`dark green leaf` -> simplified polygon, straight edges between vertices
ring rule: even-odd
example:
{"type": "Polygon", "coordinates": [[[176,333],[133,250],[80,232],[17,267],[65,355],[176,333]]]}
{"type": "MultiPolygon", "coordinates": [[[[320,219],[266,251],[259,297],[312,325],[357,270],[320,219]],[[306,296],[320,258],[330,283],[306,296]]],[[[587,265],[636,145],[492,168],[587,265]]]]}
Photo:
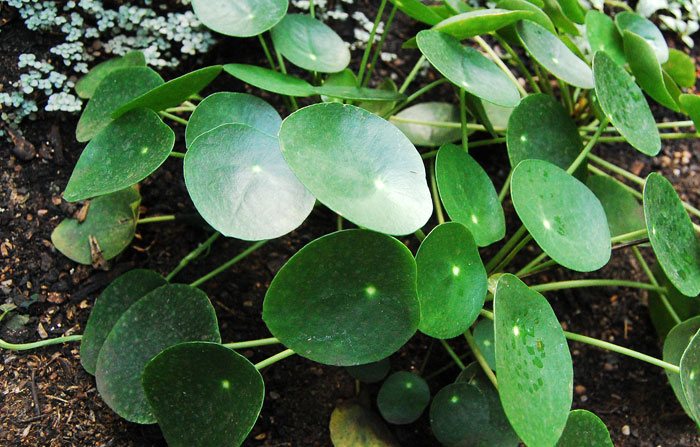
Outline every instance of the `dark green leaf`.
{"type": "Polygon", "coordinates": [[[608,429],[598,416],[593,413],[586,410],[573,410],[569,414],[564,432],[556,445],[559,447],[613,447],[613,445],[608,429]]]}
{"type": "Polygon", "coordinates": [[[692,57],[681,51],[670,47],[669,52],[669,58],[667,62],[663,64],[663,68],[677,84],[682,87],[689,88],[695,86],[696,74],[695,64],[692,57]]]}
{"type": "Polygon", "coordinates": [[[387,375],[391,366],[389,358],[386,358],[379,361],[366,364],[346,367],[347,372],[353,377],[358,380],[365,383],[374,383],[383,380],[387,375]]]}
{"type": "Polygon", "coordinates": [[[217,343],[194,341],[174,345],[164,350],[145,365],[142,377],[143,389],[160,428],[169,446],[174,447],[187,447],[196,446],[207,447],[236,446],[241,445],[256,422],[264,400],[264,382],[258,370],[243,356],[217,343]]]}
{"type": "Polygon", "coordinates": [[[624,65],[626,62],[622,37],[613,21],[607,14],[595,10],[591,10],[586,14],[585,23],[587,37],[593,54],[598,51],[605,51],[617,64],[624,65]]]}
{"type": "Polygon", "coordinates": [[[273,27],[286,15],[289,2],[285,0],[192,0],[192,6],[195,13],[204,25],[215,31],[226,35],[238,37],[249,37],[258,35],[273,27]]]}
{"type": "Polygon", "coordinates": [[[285,74],[261,67],[243,64],[225,64],[224,71],[236,78],[255,87],[278,94],[299,97],[306,97],[314,95],[315,91],[313,86],[304,80],[285,74]]]}
{"type": "Polygon", "coordinates": [[[87,99],[93,96],[98,86],[109,74],[118,69],[122,68],[146,65],[145,57],[141,51],[132,51],[122,56],[110,59],[99,64],[94,67],[76,83],[75,90],[79,97],[87,99]]]}
{"type": "Polygon", "coordinates": [[[441,444],[448,447],[453,447],[473,445],[478,445],[475,441],[475,434],[480,434],[489,421],[489,413],[484,411],[489,403],[483,394],[477,387],[464,382],[456,382],[443,388],[434,396],[430,409],[430,424],[434,435],[441,444]]]}
{"type": "Polygon", "coordinates": [[[420,22],[430,25],[434,25],[440,22],[443,18],[419,0],[390,0],[396,7],[410,17],[420,22]]]}
{"type": "Polygon", "coordinates": [[[95,377],[100,395],[110,408],[126,420],[143,424],[154,423],[156,419],[146,398],[141,382],[141,375],[146,364],[155,356],[168,347],[187,341],[208,341],[220,343],[220,337],[215,312],[207,296],[201,290],[185,285],[164,285],[149,293],[128,308],[116,322],[104,343],[98,357],[95,377]]]}
{"type": "Polygon", "coordinates": [[[406,371],[399,371],[389,376],[382,385],[378,393],[377,400],[377,406],[382,417],[387,421],[393,424],[409,424],[415,421],[420,417],[430,400],[430,391],[428,385],[424,379],[417,375],[406,371]]]}
{"type": "Polygon", "coordinates": [[[588,177],[586,184],[600,201],[605,211],[611,236],[617,236],[639,230],[645,228],[645,223],[643,209],[638,200],[627,190],[612,178],[597,175],[588,177]]]}
{"type": "Polygon", "coordinates": [[[414,105],[403,110],[389,120],[404,133],[412,143],[418,146],[425,146],[432,147],[455,141],[461,139],[461,128],[456,128],[442,127],[404,122],[401,120],[413,120],[427,122],[434,122],[438,124],[445,122],[460,122],[459,110],[455,105],[444,102],[427,102],[414,105]]]}
{"type": "Polygon", "coordinates": [[[695,125],[696,129],[700,129],[700,96],[695,94],[683,94],[678,98],[684,112],[688,114],[695,125]]]}
{"type": "Polygon", "coordinates": [[[383,359],[398,350],[416,331],[419,321],[419,305],[416,288],[416,266],[412,255],[406,247],[394,238],[365,230],[348,230],[330,234],[310,243],[292,257],[276,275],[267,292],[263,307],[263,319],[274,336],[298,354],[320,363],[343,366],[363,364],[383,359]]]}

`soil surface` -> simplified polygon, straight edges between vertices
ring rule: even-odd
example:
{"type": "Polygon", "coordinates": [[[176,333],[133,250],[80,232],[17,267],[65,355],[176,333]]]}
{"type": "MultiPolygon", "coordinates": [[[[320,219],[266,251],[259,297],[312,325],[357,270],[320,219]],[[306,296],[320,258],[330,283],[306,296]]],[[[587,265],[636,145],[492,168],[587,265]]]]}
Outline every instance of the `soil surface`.
{"type": "MultiPolygon", "coordinates": [[[[0,337],[18,343],[82,332],[95,298],[107,284],[124,271],[137,267],[168,273],[184,255],[206,239],[210,231],[198,219],[139,226],[133,244],[104,271],[75,264],[57,252],[50,241],[50,233],[62,219],[73,216],[78,207],[63,200],[61,194],[83,147],[74,140],[75,116],[51,114],[23,124],[24,138],[35,146],[36,155],[30,159],[13,144],[0,140],[0,300],[16,304],[19,309],[1,324],[0,337]]],[[[80,368],[78,346],[74,344],[23,352],[0,351],[0,446],[165,446],[157,426],[133,425],[119,418],[100,400],[93,378],[80,368]]],[[[577,343],[571,344],[575,375],[574,407],[593,411],[605,421],[617,446],[700,446],[696,430],[675,399],[662,369],[577,343]]],[[[262,415],[245,444],[252,446],[329,446],[328,421],[336,404],[356,397],[355,382],[342,368],[328,367],[295,356],[264,370],[266,393],[262,415]]],[[[262,298],[273,276],[289,257],[312,239],[335,229],[335,215],[319,206],[303,226],[286,237],[271,242],[236,266],[203,286],[217,310],[224,341],[250,340],[270,336],[261,320],[262,298]]],[[[573,290],[547,295],[565,329],[610,341],[660,358],[660,343],[649,318],[645,292],[619,288],[573,290]]],[[[661,156],[647,159],[626,145],[601,145],[595,152],[643,176],[658,170],[674,182],[685,201],[700,205],[700,145],[693,141],[666,142],[661,156]]],[[[182,179],[181,160],[172,159],[142,184],[142,215],[176,214],[186,215],[194,212],[182,179]]],[[[16,78],[17,55],[28,52],[44,56],[56,37],[27,32],[19,18],[9,15],[5,6],[0,6],[2,15],[0,41],[0,85],[16,78]]],[[[433,394],[459,374],[446,354],[426,336],[417,335],[391,359],[393,370],[419,370],[425,362],[425,375],[444,369],[428,381],[433,394]]],[[[263,63],[256,40],[225,40],[199,61],[191,61],[174,73],[163,73],[166,79],[197,66],[226,62],[263,63]]],[[[183,270],[176,280],[186,283],[198,278],[245,248],[247,242],[219,239],[210,252],[183,270]]],[[[646,280],[628,250],[619,250],[608,267],[587,277],[646,280]]],[[[431,436],[427,412],[415,424],[391,427],[401,446],[428,446],[438,444],[431,436]]],[[[500,187],[506,174],[507,159],[503,145],[473,151],[500,187]]],[[[418,27],[400,14],[387,42],[387,49],[398,53],[401,42],[415,33],[418,27]]],[[[380,66],[379,75],[394,73],[403,79],[416,59],[415,52],[402,51],[398,60],[380,66]]],[[[224,74],[207,91],[253,91],[224,74]]],[[[566,271],[554,270],[530,278],[532,284],[578,277],[566,271]]],[[[254,362],[280,351],[278,346],[242,352],[254,362]]],[[[454,93],[447,87],[433,93],[432,98],[454,102],[454,93]]],[[[372,18],[377,5],[366,0],[357,3],[357,8],[372,18]]],[[[506,201],[510,232],[517,228],[511,205],[506,201]]],[[[465,344],[459,339],[450,342],[459,353],[469,352],[465,344]]],[[[363,386],[363,392],[375,399],[378,385],[363,386]]],[[[279,97],[254,92],[280,107],[279,97]]],[[[658,117],[676,119],[659,107],[653,108],[658,117]]],[[[340,27],[339,32],[350,41],[353,29],[340,27]]],[[[419,245],[413,237],[404,240],[413,251],[419,245]]],[[[180,145],[184,129],[176,124],[180,145]]],[[[434,72],[422,81],[429,82],[434,72]]]]}

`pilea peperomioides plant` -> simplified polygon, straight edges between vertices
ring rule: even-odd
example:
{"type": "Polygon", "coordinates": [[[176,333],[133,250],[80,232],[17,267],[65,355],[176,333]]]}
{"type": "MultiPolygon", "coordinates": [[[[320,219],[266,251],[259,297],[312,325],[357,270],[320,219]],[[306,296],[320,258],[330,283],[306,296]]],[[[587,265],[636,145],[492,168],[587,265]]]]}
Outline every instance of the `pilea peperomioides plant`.
{"type": "MultiPolygon", "coordinates": [[[[695,66],[686,54],[669,48],[655,25],[632,12],[619,12],[613,18],[572,1],[500,0],[495,9],[474,9],[460,0],[428,6],[417,0],[393,0],[387,30],[398,9],[428,27],[404,44],[407,51],[420,51],[419,60],[398,89],[391,79],[369,86],[382,44],[366,46],[357,75],[347,68],[351,59],[347,47],[332,29],[311,15],[287,14],[287,0],[192,0],[195,13],[210,29],[234,37],[257,36],[271,68],[239,64],[207,67],[165,82],[138,57],[127,56],[95,67],[82,84],[90,98],[76,130],[76,138],[87,143],[63,195],[69,201],[91,200],[84,220],[64,220],[54,231],[52,241],[61,252],[78,263],[101,263],[118,255],[130,242],[137,224],[175,220],[174,216],[138,217],[139,192],[134,185],[153,173],[169,157],[183,158],[184,181],[195,208],[215,232],[164,277],[153,271],[133,270],[117,279],[97,298],[84,334],[22,345],[2,344],[6,349],[27,349],[80,339],[82,366],[95,377],[101,397],[118,415],[137,423],[157,423],[172,446],[239,446],[257,421],[265,390],[259,370],[294,354],[328,365],[343,366],[361,382],[382,382],[390,370],[389,358],[419,331],[438,340],[462,370],[454,382],[432,395],[424,377],[404,371],[394,372],[383,383],[377,397],[378,412],[391,424],[408,424],[418,419],[428,406],[432,432],[443,445],[611,446],[610,435],[600,418],[585,410],[572,411],[573,368],[567,340],[589,344],[665,368],[672,388],[688,415],[700,424],[700,305],[700,244],[688,212],[700,218],[700,211],[681,200],[668,180],[654,172],[644,180],[592,153],[598,143],[622,142],[651,157],[659,153],[664,139],[699,138],[696,132],[661,133],[659,129],[696,128],[700,122],[700,97],[680,91],[695,84],[695,66]],[[198,286],[266,243],[299,227],[316,205],[337,213],[338,231],[307,244],[278,271],[265,296],[262,318],[273,338],[222,344],[213,307],[198,286]],[[627,286],[652,291],[651,314],[665,340],[662,360],[611,343],[564,331],[543,293],[563,288],[627,286]],[[537,284],[537,273],[559,266],[578,272],[593,272],[607,265],[615,247],[633,252],[649,282],[596,278],[537,284]],[[172,283],[176,275],[222,235],[255,242],[247,250],[190,285],[172,283]],[[244,93],[221,92],[202,98],[198,93],[223,71],[253,87],[282,95],[290,114],[283,118],[264,100],[244,93]],[[506,144],[510,173],[499,193],[470,150],[506,144]],[[656,123],[643,93],[665,107],[689,115],[692,121],[656,123]],[[276,344],[286,347],[277,355],[254,365],[234,350],[276,344]],[[444,77],[406,95],[426,60],[444,77]],[[454,88],[456,101],[415,103],[428,91],[448,83],[454,88]],[[466,365],[446,340],[465,336],[473,363],[466,365]],[[502,202],[510,197],[521,225],[507,233],[502,202]],[[174,151],[176,136],[164,119],[186,126],[182,150],[174,151]],[[414,235],[422,242],[415,256],[396,236],[414,235]],[[542,251],[532,260],[517,258],[530,243],[542,251]],[[310,72],[307,80],[287,73],[287,62],[310,72]],[[480,248],[502,243],[489,259],[482,263],[480,248]],[[653,272],[642,253],[655,256],[659,268],[653,272]],[[423,231],[434,214],[437,225],[426,235],[423,231]]],[[[396,445],[389,430],[371,409],[356,402],[339,405],[330,419],[330,434],[335,446],[396,445]]],[[[372,43],[388,1],[382,0],[371,34],[372,43]]]]}

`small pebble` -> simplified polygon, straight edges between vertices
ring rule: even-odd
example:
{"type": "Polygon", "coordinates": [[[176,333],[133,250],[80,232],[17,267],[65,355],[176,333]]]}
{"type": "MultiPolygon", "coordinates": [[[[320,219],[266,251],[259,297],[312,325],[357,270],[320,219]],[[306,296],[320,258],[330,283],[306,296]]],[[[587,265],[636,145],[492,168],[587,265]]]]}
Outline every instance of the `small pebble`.
{"type": "Polygon", "coordinates": [[[624,425],[621,430],[622,434],[626,436],[629,436],[631,433],[630,427],[628,425],[624,425]]]}

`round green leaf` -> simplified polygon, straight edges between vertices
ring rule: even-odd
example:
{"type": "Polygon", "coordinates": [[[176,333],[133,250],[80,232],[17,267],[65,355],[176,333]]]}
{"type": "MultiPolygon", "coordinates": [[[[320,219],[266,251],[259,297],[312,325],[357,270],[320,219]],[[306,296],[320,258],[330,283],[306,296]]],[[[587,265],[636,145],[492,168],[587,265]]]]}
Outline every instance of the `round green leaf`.
{"type": "Polygon", "coordinates": [[[333,233],[311,242],[293,256],[276,275],[267,292],[263,307],[263,319],[273,335],[298,354],[320,363],[344,366],[370,363],[387,357],[400,348],[416,331],[419,320],[419,305],[416,288],[416,265],[410,251],[394,238],[365,230],[349,230],[333,233]]]}
{"type": "Polygon", "coordinates": [[[420,319],[419,330],[430,336],[443,339],[455,337],[465,332],[476,319],[483,305],[487,290],[487,275],[472,235],[461,223],[449,222],[436,226],[421,244],[416,256],[418,279],[418,295],[420,302],[420,319]]]}
{"type": "Polygon", "coordinates": [[[51,235],[51,241],[58,250],[67,257],[76,262],[87,265],[100,263],[115,257],[129,245],[134,236],[141,197],[135,188],[130,188],[95,198],[90,203],[87,216],[83,222],[73,219],[65,219],[55,228],[51,235]]]}
{"type": "Polygon", "coordinates": [[[573,388],[573,373],[572,360],[562,328],[550,305],[543,296],[529,288],[514,275],[506,274],[499,279],[494,299],[496,366],[498,373],[498,389],[504,410],[515,431],[526,445],[554,445],[560,437],[566,425],[572,402],[573,388]]]}
{"type": "Polygon", "coordinates": [[[271,34],[275,50],[295,65],[307,70],[325,73],[332,73],[341,71],[347,67],[350,61],[350,51],[345,42],[328,26],[322,22],[308,15],[300,14],[288,14],[271,30],[271,34]]]}
{"type": "Polygon", "coordinates": [[[638,85],[650,96],[659,103],[672,110],[676,111],[680,110],[675,98],[670,94],[665,84],[662,69],[650,44],[642,37],[629,31],[625,31],[623,37],[626,55],[632,72],[638,85]]]}
{"type": "MultiPolygon", "coordinates": [[[[542,94],[531,94],[522,100],[510,116],[506,137],[509,158],[511,166],[515,167],[522,161],[528,159],[538,159],[547,161],[566,170],[582,151],[583,144],[576,124],[556,99],[550,95],[542,94]]],[[[586,167],[583,163],[581,169],[577,173],[579,178],[586,176],[586,167]]]]}
{"type": "Polygon", "coordinates": [[[681,384],[687,404],[687,408],[689,409],[696,424],[700,423],[700,337],[697,332],[691,339],[680,360],[680,376],[681,384]]]}
{"type": "Polygon", "coordinates": [[[607,14],[594,10],[590,10],[586,15],[585,20],[586,34],[591,48],[591,52],[604,51],[618,64],[624,65],[626,62],[622,37],[612,19],[607,14]]]}
{"type": "Polygon", "coordinates": [[[460,40],[492,32],[521,20],[529,18],[535,14],[531,11],[521,10],[511,10],[494,8],[476,10],[456,15],[442,21],[433,27],[433,29],[446,33],[460,40]]]}
{"type": "Polygon", "coordinates": [[[331,209],[359,226],[390,234],[402,235],[412,233],[426,223],[432,212],[433,207],[425,176],[423,161],[415,148],[400,130],[381,118],[361,108],[337,103],[325,103],[305,107],[287,117],[283,122],[280,132],[280,142],[283,154],[291,169],[316,198],[331,209]]]}
{"type": "Polygon", "coordinates": [[[459,110],[455,105],[444,102],[427,102],[417,104],[407,108],[389,119],[390,121],[404,133],[412,143],[418,146],[439,146],[443,144],[455,141],[461,138],[461,128],[450,128],[411,123],[410,121],[417,121],[441,123],[446,122],[460,122],[459,110]],[[409,122],[402,121],[407,119],[409,122]]]}
{"type": "Polygon", "coordinates": [[[197,210],[212,227],[226,236],[247,240],[260,240],[277,238],[288,233],[301,225],[313,208],[315,200],[290,169],[280,151],[278,139],[245,124],[224,124],[201,135],[193,142],[184,158],[184,177],[188,192],[197,210]]]}
{"type": "Polygon", "coordinates": [[[476,161],[460,147],[450,144],[444,146],[438,151],[435,168],[436,172],[436,179],[441,200],[450,219],[466,226],[474,237],[478,246],[486,246],[505,237],[505,217],[494,186],[486,173],[476,161]]]}
{"type": "Polygon", "coordinates": [[[646,224],[651,244],[657,259],[665,274],[678,290],[686,296],[693,297],[700,294],[700,243],[696,236],[692,222],[684,208],[682,202],[670,182],[659,173],[651,173],[646,180],[643,201],[646,224]]]}
{"type": "Polygon", "coordinates": [[[700,96],[695,94],[683,94],[679,96],[679,101],[682,107],[684,112],[688,114],[695,125],[696,129],[700,129],[700,96]]]}
{"type": "Polygon", "coordinates": [[[546,161],[531,159],[523,161],[513,170],[511,182],[512,201],[519,217],[539,246],[556,262],[570,269],[583,272],[594,271],[604,266],[610,258],[611,254],[610,232],[604,210],[599,200],[584,184],[558,167],[546,161]]]}
{"type": "Polygon", "coordinates": [[[487,363],[492,370],[496,370],[495,351],[495,344],[494,325],[492,321],[487,319],[483,319],[478,322],[474,328],[473,334],[474,340],[481,351],[487,363]]]}
{"type": "MultiPolygon", "coordinates": [[[[696,316],[680,323],[673,327],[666,336],[663,347],[663,360],[674,365],[679,365],[686,349],[689,345],[691,340],[700,329],[700,316],[696,316]]],[[[666,370],[666,374],[670,384],[679,402],[689,417],[695,418],[693,411],[689,404],[681,384],[681,375],[666,370]]]]}
{"type": "Polygon", "coordinates": [[[122,68],[138,66],[146,66],[144,54],[140,51],[131,51],[122,56],[107,60],[99,64],[94,67],[76,83],[75,90],[79,97],[87,99],[93,96],[99,84],[110,74],[118,69],[122,68]]]}
{"type": "Polygon", "coordinates": [[[353,377],[358,380],[365,383],[374,383],[383,380],[387,375],[391,366],[389,358],[386,358],[379,361],[366,364],[346,367],[347,372],[353,377]]]}
{"type": "Polygon", "coordinates": [[[559,447],[613,447],[613,445],[608,429],[598,416],[591,412],[586,410],[573,410],[569,414],[564,431],[556,445],[559,447]]]}
{"type": "Polygon", "coordinates": [[[136,269],[127,272],[118,277],[107,286],[97,299],[91,312],[81,340],[80,349],[80,360],[83,367],[89,374],[95,374],[98,355],[106,338],[116,322],[129,307],[143,296],[155,289],[168,283],[163,277],[154,271],[142,269],[136,269]]]}
{"type": "Polygon", "coordinates": [[[400,10],[410,17],[418,21],[432,26],[440,22],[443,18],[419,0],[390,0],[400,10]]]}
{"type": "Polygon", "coordinates": [[[164,350],[147,363],[142,374],[143,389],[160,428],[169,446],[174,447],[188,447],[192,446],[213,447],[241,445],[256,422],[264,401],[264,382],[259,372],[245,357],[217,343],[194,341],[175,345],[164,350]]]}
{"type": "Polygon", "coordinates": [[[569,84],[585,89],[594,88],[593,75],[591,70],[586,63],[577,56],[555,35],[539,24],[528,20],[523,20],[516,25],[518,33],[525,47],[532,57],[556,77],[569,84]]]}
{"type": "Polygon", "coordinates": [[[470,47],[463,47],[458,40],[447,34],[432,30],[423,30],[417,34],[417,42],[420,50],[437,70],[451,82],[475,96],[498,105],[509,107],[514,107],[520,100],[520,96],[516,87],[508,77],[491,61],[476,50],[470,47]]]}
{"type": "Polygon", "coordinates": [[[163,84],[163,79],[154,71],[147,67],[129,67],[117,69],[107,75],[100,83],[83,111],[76,128],[76,139],[80,142],[87,142],[102,131],[113,120],[112,113],[121,106],[151,89],[163,84]]]}
{"type": "Polygon", "coordinates": [[[417,375],[406,371],[400,371],[391,375],[385,380],[380,389],[377,398],[377,406],[382,417],[387,421],[393,424],[409,424],[415,421],[420,417],[430,400],[430,391],[428,385],[424,379],[417,375]]]}
{"type": "Polygon", "coordinates": [[[192,7],[198,19],[207,27],[222,34],[238,37],[249,37],[258,35],[268,30],[277,24],[286,15],[289,4],[287,0],[192,0],[192,7]]]}
{"type": "Polygon", "coordinates": [[[615,15],[615,22],[621,34],[624,34],[624,31],[629,31],[642,37],[652,46],[657,57],[659,63],[664,64],[669,58],[669,51],[664,37],[659,29],[649,20],[633,12],[624,11],[615,15]]]}
{"type": "Polygon", "coordinates": [[[489,422],[489,413],[485,410],[488,404],[487,400],[478,388],[465,382],[457,382],[442,388],[434,397],[430,407],[430,423],[433,434],[442,445],[449,447],[455,447],[475,444],[475,434],[480,433],[489,422]]]}
{"type": "Polygon", "coordinates": [[[384,423],[379,416],[370,410],[356,403],[352,402],[338,405],[331,414],[329,430],[332,443],[334,447],[396,447],[398,446],[391,432],[384,423]]]}
{"type": "Polygon", "coordinates": [[[593,68],[595,83],[595,90],[600,106],[611,122],[625,139],[634,147],[646,155],[655,156],[661,150],[661,142],[656,123],[642,92],[631,76],[606,53],[598,51],[594,57],[593,68]]]}
{"type": "Polygon", "coordinates": [[[112,117],[116,118],[129,111],[138,108],[148,108],[156,111],[160,111],[170,107],[177,106],[194,94],[198,93],[218,76],[222,69],[222,65],[216,65],[196,70],[162,84],[144,93],[140,96],[123,105],[112,113],[112,117]]]}
{"type": "Polygon", "coordinates": [[[172,151],[175,140],[175,134],[160,118],[155,112],[147,109],[136,109],[122,116],[112,122],[92,140],[82,152],[64,192],[64,199],[72,202],[115,192],[140,182],[158,169],[172,151]]]}
{"type": "Polygon", "coordinates": [[[98,357],[95,377],[99,394],[109,407],[126,420],[143,424],[154,423],[156,419],[142,387],[141,376],[144,368],[151,359],[166,348],[187,341],[209,341],[218,343],[221,341],[215,312],[206,294],[198,289],[186,285],[177,284],[162,286],[149,293],[128,308],[116,322],[104,343],[98,357]]]}
{"type": "Polygon", "coordinates": [[[185,134],[186,144],[188,148],[197,137],[223,124],[245,124],[258,130],[273,136],[277,136],[282,120],[278,113],[270,104],[255,96],[242,93],[219,92],[209,96],[199,103],[189,119],[185,134]]]}
{"type": "Polygon", "coordinates": [[[693,58],[681,51],[670,47],[669,52],[669,58],[667,62],[663,64],[663,70],[668,73],[675,82],[682,87],[689,88],[693,87],[695,85],[696,75],[696,70],[693,58]]]}
{"type": "Polygon", "coordinates": [[[306,97],[314,95],[315,91],[313,86],[307,82],[303,80],[290,75],[281,73],[261,67],[243,64],[225,64],[223,70],[232,76],[242,81],[260,89],[283,95],[299,97],[306,97]]]}
{"type": "Polygon", "coordinates": [[[626,189],[612,178],[597,175],[588,177],[586,184],[588,187],[596,196],[600,201],[604,209],[607,219],[612,237],[639,230],[645,228],[645,223],[643,209],[638,200],[626,189]]]}

